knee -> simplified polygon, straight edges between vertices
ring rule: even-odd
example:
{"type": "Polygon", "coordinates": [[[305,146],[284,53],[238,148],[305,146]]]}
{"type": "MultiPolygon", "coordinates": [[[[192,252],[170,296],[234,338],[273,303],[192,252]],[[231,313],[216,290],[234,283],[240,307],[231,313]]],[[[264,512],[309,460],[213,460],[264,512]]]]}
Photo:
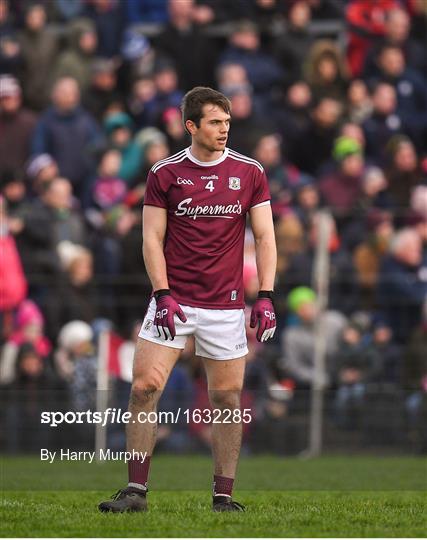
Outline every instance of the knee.
{"type": "Polygon", "coordinates": [[[240,407],[240,402],[241,388],[234,388],[227,390],[209,390],[209,396],[211,405],[213,408],[224,409],[228,409],[232,410],[240,407]]]}
{"type": "Polygon", "coordinates": [[[161,393],[161,384],[154,377],[148,376],[140,377],[134,378],[132,385],[131,391],[131,395],[130,399],[132,403],[145,404],[149,402],[155,402],[158,400],[161,393]]]}

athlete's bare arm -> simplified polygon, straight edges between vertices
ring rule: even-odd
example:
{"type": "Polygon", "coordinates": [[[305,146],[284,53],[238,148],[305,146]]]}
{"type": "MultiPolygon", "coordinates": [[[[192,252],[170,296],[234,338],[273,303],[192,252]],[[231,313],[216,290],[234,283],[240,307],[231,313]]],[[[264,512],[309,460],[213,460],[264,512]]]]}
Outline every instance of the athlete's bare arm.
{"type": "Polygon", "coordinates": [[[266,205],[253,208],[250,211],[251,225],[255,240],[256,257],[259,285],[259,290],[273,290],[276,270],[277,258],[277,254],[272,215],[271,206],[266,205]]]}
{"type": "Polygon", "coordinates": [[[161,289],[169,289],[167,275],[166,262],[163,250],[167,224],[167,210],[159,207],[144,205],[143,212],[143,255],[146,269],[154,291],[161,289]]]}

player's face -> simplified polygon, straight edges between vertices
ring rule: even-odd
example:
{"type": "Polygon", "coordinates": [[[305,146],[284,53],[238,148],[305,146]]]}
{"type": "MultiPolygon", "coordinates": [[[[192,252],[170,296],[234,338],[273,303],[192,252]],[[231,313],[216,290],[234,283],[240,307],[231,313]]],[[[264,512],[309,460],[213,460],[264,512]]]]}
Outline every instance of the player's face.
{"type": "Polygon", "coordinates": [[[224,151],[228,137],[228,133],[230,128],[230,115],[228,114],[218,106],[211,104],[207,104],[203,106],[203,115],[200,121],[199,127],[194,126],[195,128],[193,133],[192,131],[193,140],[200,146],[211,152],[215,152],[224,151]]]}

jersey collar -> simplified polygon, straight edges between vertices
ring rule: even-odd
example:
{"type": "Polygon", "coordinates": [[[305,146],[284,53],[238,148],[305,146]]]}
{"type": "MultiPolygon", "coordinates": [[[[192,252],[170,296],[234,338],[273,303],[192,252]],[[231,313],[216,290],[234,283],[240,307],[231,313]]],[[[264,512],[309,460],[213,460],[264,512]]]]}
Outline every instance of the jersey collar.
{"type": "Polygon", "coordinates": [[[227,158],[229,150],[228,147],[225,148],[223,153],[221,157],[216,160],[206,162],[200,161],[193,156],[190,150],[190,147],[187,147],[185,150],[187,158],[194,163],[200,166],[208,167],[217,165],[224,161],[227,158]]]}

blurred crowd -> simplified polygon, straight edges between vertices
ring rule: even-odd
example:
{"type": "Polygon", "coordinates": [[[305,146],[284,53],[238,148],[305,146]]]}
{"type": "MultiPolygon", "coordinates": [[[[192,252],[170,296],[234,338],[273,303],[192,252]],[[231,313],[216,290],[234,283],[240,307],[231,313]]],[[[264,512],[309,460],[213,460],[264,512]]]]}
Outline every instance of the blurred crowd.
{"type": "MultiPolygon", "coordinates": [[[[293,451],[295,417],[308,407],[308,391],[313,380],[316,331],[320,323],[326,342],[326,386],[330,422],[342,430],[363,429],[369,440],[402,441],[402,435],[425,450],[427,407],[427,10],[425,0],[87,0],[0,0],[0,380],[7,406],[2,408],[1,421],[13,433],[4,444],[12,450],[30,450],[35,439],[27,428],[37,426],[37,441],[50,434],[38,428],[39,411],[55,405],[82,411],[95,406],[98,335],[106,328],[118,335],[112,401],[125,408],[130,383],[133,346],[151,291],[141,255],[141,214],[147,173],[153,164],[190,144],[182,124],[179,106],[184,93],[196,85],[213,86],[228,96],[232,104],[232,122],[228,146],[261,162],[269,179],[278,250],[276,301],[279,327],[272,345],[258,344],[248,328],[251,345],[243,401],[255,410],[255,422],[245,435],[251,450],[293,451]],[[329,243],[330,273],[328,310],[320,314],[312,279],[321,213],[326,208],[332,214],[332,231],[329,243]]],[[[169,382],[160,406],[166,409],[207,406],[206,384],[190,342],[169,382]]],[[[190,432],[201,448],[209,446],[210,426],[162,426],[158,437],[166,449],[188,451],[190,432]]],[[[258,288],[253,240],[248,230],[245,246],[244,283],[248,307],[254,300],[258,288]]],[[[123,433],[111,431],[112,445],[123,445],[123,433]]]]}

